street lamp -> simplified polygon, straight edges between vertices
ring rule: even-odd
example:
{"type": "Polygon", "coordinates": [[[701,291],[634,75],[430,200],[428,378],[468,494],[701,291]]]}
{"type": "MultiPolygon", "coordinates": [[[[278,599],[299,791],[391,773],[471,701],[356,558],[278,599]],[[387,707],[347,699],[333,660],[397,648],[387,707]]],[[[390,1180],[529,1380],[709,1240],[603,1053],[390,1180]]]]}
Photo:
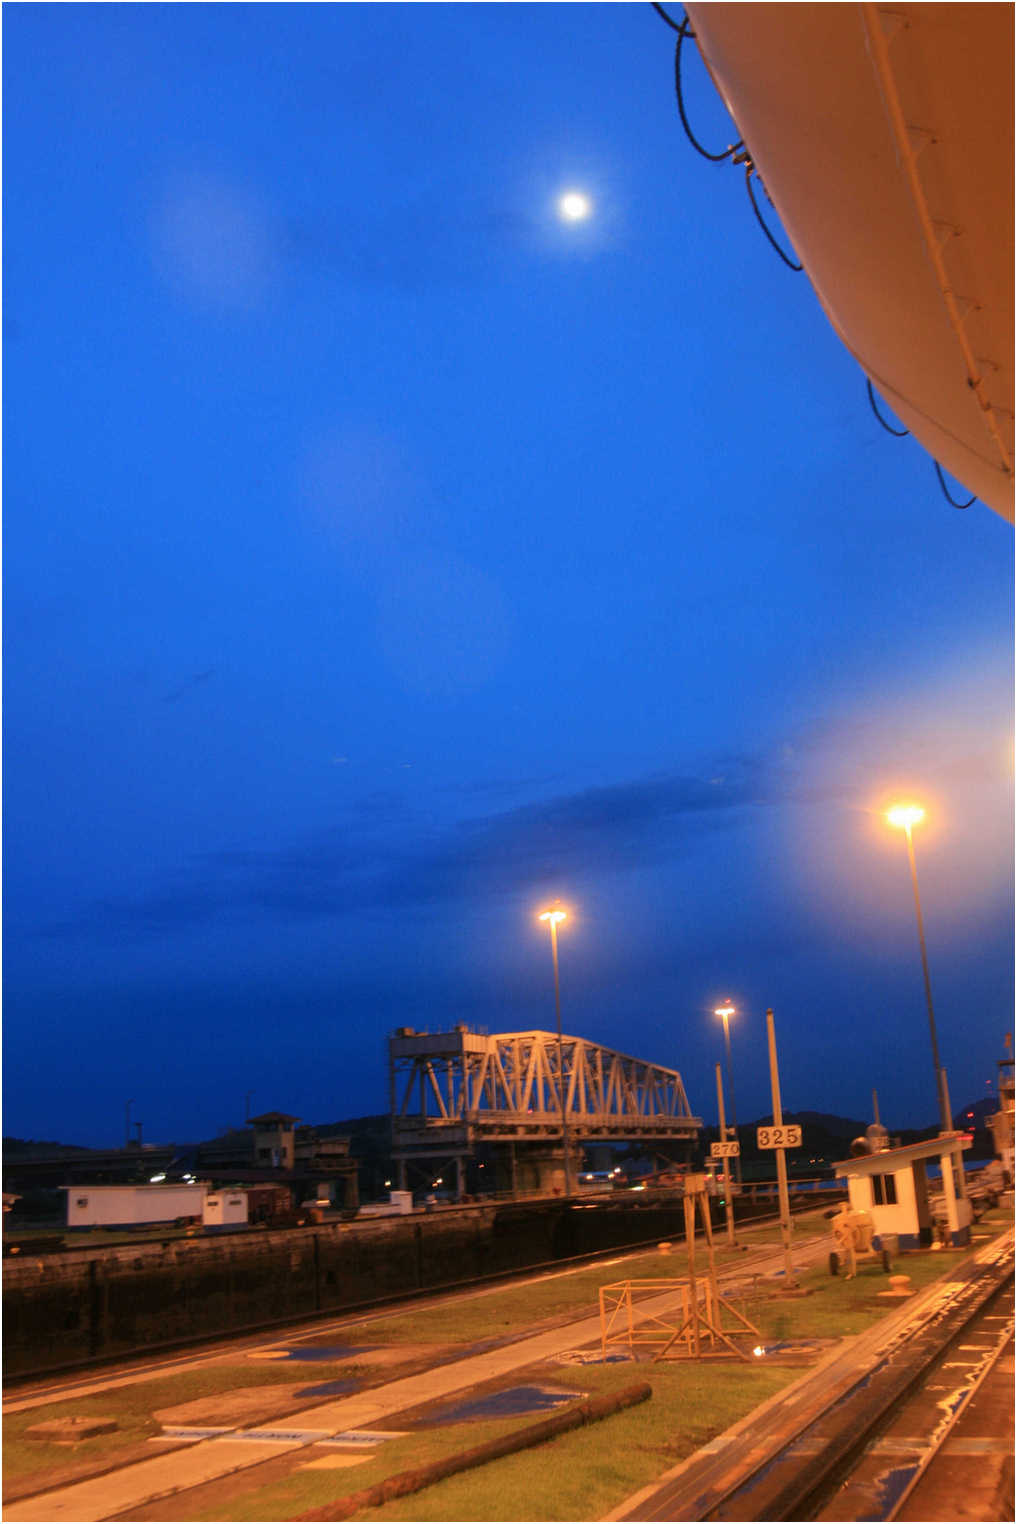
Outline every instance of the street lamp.
{"type": "Polygon", "coordinates": [[[566,919],[566,912],[560,909],[551,909],[540,913],[539,920],[549,923],[553,961],[558,1057],[562,1144],[564,1155],[565,1181],[565,1197],[571,1196],[571,1177],[565,1087],[557,941],[557,925],[566,919]]]}
{"type": "MultiPolygon", "coordinates": [[[[735,1139],[738,1137],[735,1102],[733,1087],[731,1047],[729,1024],[729,1018],[737,1012],[729,999],[720,1007],[715,1009],[714,1014],[723,1018],[728,1081],[728,1091],[731,1107],[731,1121],[735,1139]]],[[[736,1178],[740,1190],[742,1182],[740,1151],[735,1157],[736,1178]]]]}
{"type": "Polygon", "coordinates": [[[944,1074],[940,1061],[928,963],[918,885],[912,834],[913,827],[925,818],[925,809],[915,804],[902,804],[891,807],[886,813],[887,823],[904,830],[906,841],[915,905],[929,1023],[932,1053],[940,1113],[941,1131],[950,1132],[952,1128],[944,1074]]]}

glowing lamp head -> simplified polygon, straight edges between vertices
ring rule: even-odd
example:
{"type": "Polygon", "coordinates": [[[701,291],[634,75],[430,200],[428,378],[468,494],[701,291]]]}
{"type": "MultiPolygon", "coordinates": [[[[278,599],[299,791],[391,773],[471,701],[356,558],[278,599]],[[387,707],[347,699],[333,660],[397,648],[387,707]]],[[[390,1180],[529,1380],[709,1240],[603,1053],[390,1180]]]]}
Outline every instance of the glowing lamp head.
{"type": "Polygon", "coordinates": [[[736,1013],[732,1004],[729,1001],[720,1007],[715,1009],[714,1014],[723,1018],[727,1018],[736,1013]]]}
{"type": "Polygon", "coordinates": [[[886,813],[886,818],[889,824],[908,831],[925,818],[925,812],[922,807],[912,804],[906,805],[902,804],[891,807],[886,813]]]}
{"type": "Polygon", "coordinates": [[[552,927],[556,927],[558,923],[567,919],[566,912],[560,909],[548,910],[540,914],[539,920],[549,922],[552,927]]]}

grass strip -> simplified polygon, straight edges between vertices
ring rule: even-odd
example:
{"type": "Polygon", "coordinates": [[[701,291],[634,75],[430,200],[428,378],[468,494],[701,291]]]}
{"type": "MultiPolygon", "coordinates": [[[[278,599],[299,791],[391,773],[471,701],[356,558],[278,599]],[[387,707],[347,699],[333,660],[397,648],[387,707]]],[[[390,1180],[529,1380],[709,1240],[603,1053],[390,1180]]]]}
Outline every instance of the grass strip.
{"type": "MultiPolygon", "coordinates": [[[[667,1253],[652,1249],[635,1255],[629,1251],[617,1255],[618,1270],[613,1274],[602,1263],[571,1271],[553,1270],[522,1285],[494,1288],[433,1305],[364,1320],[345,1329],[345,1338],[390,1344],[406,1342],[452,1346],[469,1344],[488,1338],[505,1338],[520,1330],[535,1331],[546,1321],[597,1314],[600,1287],[610,1279],[643,1279],[669,1275],[682,1278],[687,1262],[684,1241],[674,1240],[667,1253]]],[[[728,1249],[715,1232],[714,1243],[718,1273],[741,1268],[745,1261],[744,1252],[728,1249]]],[[[740,1233],[745,1248],[763,1248],[779,1240],[779,1228],[767,1226],[740,1233]]],[[[829,1233],[828,1224],[820,1218],[796,1223],[795,1243],[799,1245],[829,1233]]],[[[696,1239],[699,1265],[705,1263],[705,1249],[702,1238],[696,1239]]]]}
{"type": "Polygon", "coordinates": [[[652,1387],[646,1382],[630,1385],[611,1395],[579,1402],[564,1412],[468,1450],[459,1452],[419,1468],[399,1473],[374,1486],[351,1493],[322,1508],[310,1510],[297,1516],[301,1520],[342,1520],[365,1508],[378,1506],[398,1497],[407,1496],[448,1477],[533,1446],[647,1400],[652,1394],[652,1387]]]}

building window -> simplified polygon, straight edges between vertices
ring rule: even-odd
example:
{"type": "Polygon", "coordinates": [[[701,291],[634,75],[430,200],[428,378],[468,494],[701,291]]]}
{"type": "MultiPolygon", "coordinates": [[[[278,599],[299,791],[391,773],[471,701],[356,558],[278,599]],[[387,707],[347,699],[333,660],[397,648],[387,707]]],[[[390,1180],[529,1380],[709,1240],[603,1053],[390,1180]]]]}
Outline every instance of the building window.
{"type": "Polygon", "coordinates": [[[873,1175],[872,1180],[873,1201],[874,1205],[893,1205],[897,1204],[896,1184],[893,1175],[873,1175]]]}

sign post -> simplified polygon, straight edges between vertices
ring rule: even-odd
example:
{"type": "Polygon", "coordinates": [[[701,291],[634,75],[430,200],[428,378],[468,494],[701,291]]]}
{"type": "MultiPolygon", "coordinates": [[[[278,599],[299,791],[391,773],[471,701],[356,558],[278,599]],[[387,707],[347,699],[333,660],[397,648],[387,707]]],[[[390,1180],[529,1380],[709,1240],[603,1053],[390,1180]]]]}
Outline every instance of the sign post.
{"type": "MultiPolygon", "coordinates": [[[[781,1135],[776,1143],[778,1187],[781,1217],[781,1234],[784,1251],[786,1277],[788,1286],[796,1284],[792,1265],[791,1248],[792,1228],[787,1181],[786,1147],[789,1146],[782,1135],[792,1129],[785,1129],[783,1123],[778,1072],[773,1010],[767,1009],[766,1016],[771,1082],[774,1132],[781,1135]]],[[[800,1143],[800,1128],[794,1128],[798,1135],[796,1141],[800,1143]]]]}
{"type": "MultiPolygon", "coordinates": [[[[723,1151],[723,1172],[728,1246],[734,1248],[735,1244],[734,1218],[729,1157],[726,1147],[723,1151]]],[[[720,1139],[722,1143],[727,1142],[727,1134],[721,1068],[718,1062],[715,1066],[718,1102],[720,1139]]]]}

